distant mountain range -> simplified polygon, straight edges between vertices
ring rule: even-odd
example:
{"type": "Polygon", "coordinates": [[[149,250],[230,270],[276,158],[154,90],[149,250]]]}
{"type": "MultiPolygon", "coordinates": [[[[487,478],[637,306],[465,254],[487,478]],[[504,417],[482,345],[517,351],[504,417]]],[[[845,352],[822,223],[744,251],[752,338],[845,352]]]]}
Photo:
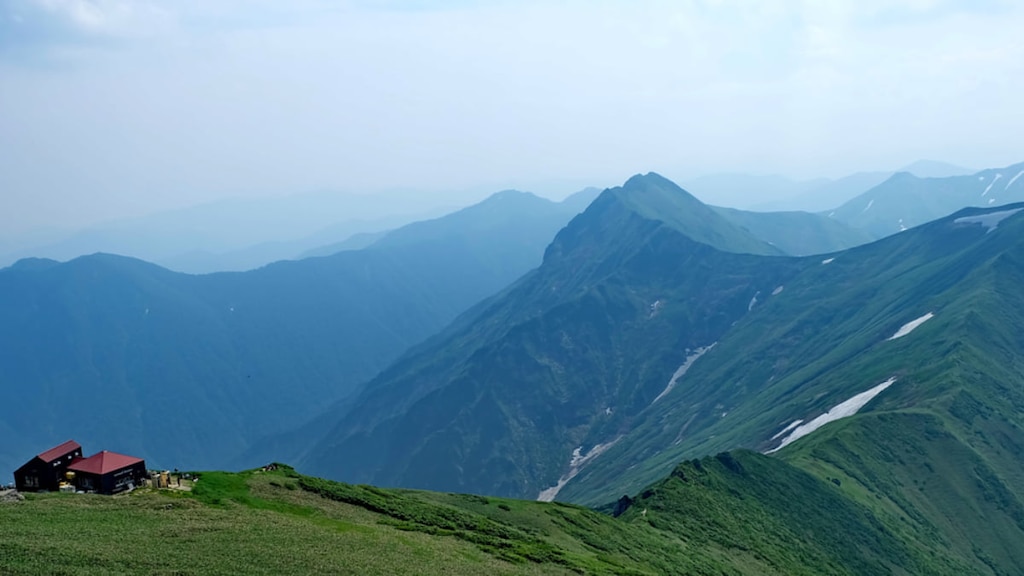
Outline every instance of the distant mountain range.
{"type": "Polygon", "coordinates": [[[938,178],[971,174],[975,171],[943,162],[920,160],[893,172],[879,171],[859,172],[837,179],[821,178],[799,181],[776,175],[726,174],[714,174],[686,181],[683,187],[706,203],[758,211],[795,211],[818,212],[832,209],[880,184],[897,172],[908,172],[920,178],[938,178]]]}
{"type": "Polygon", "coordinates": [[[980,207],[995,206],[1024,201],[1024,162],[1000,169],[990,169],[972,174],[940,178],[922,178],[906,172],[897,173],[884,182],[828,212],[828,216],[853,228],[862,230],[875,237],[884,237],[944,216],[963,207],[974,206],[980,207]]]}
{"type": "Polygon", "coordinates": [[[63,263],[42,259],[24,260],[0,272],[0,381],[8,385],[8,401],[0,404],[0,471],[20,464],[20,446],[63,441],[66,436],[144,456],[153,463],[206,468],[241,455],[258,438],[274,435],[313,417],[377,373],[404,350],[431,335],[476,302],[495,293],[538,264],[550,239],[576,212],[585,195],[558,204],[526,193],[506,192],[449,216],[397,229],[366,249],[292,262],[280,262],[249,272],[194,276],[177,273],[134,259],[98,253],[63,263]]]}
{"type": "Polygon", "coordinates": [[[401,191],[370,194],[322,192],[278,197],[222,200],[196,206],[100,224],[73,231],[55,231],[36,237],[0,238],[0,267],[25,257],[43,257],[63,261],[98,252],[121,254],[153,262],[178,271],[193,273],[248,270],[279,260],[295,258],[305,251],[344,240],[354,234],[393,229],[414,221],[436,217],[482,200],[486,194],[466,193],[433,194],[401,191]]]}
{"type": "MultiPolygon", "coordinates": [[[[473,308],[440,334],[405,354],[337,413],[326,435],[303,457],[303,469],[352,482],[609,505],[624,495],[639,495],[630,510],[684,510],[689,500],[678,481],[703,476],[705,464],[679,462],[716,453],[723,468],[737,474],[761,474],[757,461],[723,452],[740,447],[767,453],[838,487],[842,504],[865,510],[908,553],[932,559],[943,573],[1000,573],[1024,563],[1019,543],[1024,534],[1024,342],[1018,334],[1024,308],[1024,204],[968,209],[870,244],[827,255],[790,258],[656,174],[649,174],[607,191],[560,232],[546,252],[543,265],[500,294],[473,308]]],[[[781,468],[750,479],[748,486],[780,481],[781,468]]],[[[761,506],[778,491],[743,492],[761,506]]],[[[705,508],[675,518],[719,514],[705,508]]]]}

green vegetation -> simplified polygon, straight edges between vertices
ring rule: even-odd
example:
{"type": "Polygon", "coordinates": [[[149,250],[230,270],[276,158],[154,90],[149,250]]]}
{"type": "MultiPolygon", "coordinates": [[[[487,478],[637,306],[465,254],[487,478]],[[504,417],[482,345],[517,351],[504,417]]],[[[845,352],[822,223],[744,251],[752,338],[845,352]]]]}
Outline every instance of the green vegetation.
{"type": "Polygon", "coordinates": [[[615,517],[577,506],[347,485],[299,475],[284,465],[274,472],[204,473],[191,494],[144,489],[117,497],[60,494],[30,495],[25,502],[0,504],[0,572],[7,574],[91,574],[95,573],[256,574],[317,573],[358,574],[709,574],[883,574],[894,568],[910,573],[956,573],[937,563],[920,558],[832,486],[779,461],[746,452],[681,464],[671,477],[649,488],[615,517]]]}

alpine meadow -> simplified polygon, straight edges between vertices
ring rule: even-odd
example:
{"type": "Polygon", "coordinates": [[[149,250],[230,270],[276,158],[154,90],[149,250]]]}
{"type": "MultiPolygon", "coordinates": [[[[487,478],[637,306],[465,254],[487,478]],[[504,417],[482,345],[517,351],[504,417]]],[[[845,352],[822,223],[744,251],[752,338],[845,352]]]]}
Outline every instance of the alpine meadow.
{"type": "Polygon", "coordinates": [[[1024,81],[1024,7],[1008,0],[785,3],[694,0],[301,2],[284,4],[147,0],[9,0],[0,9],[0,475],[0,574],[695,575],[1024,576],[1024,117],[1019,111],[1024,81]]]}

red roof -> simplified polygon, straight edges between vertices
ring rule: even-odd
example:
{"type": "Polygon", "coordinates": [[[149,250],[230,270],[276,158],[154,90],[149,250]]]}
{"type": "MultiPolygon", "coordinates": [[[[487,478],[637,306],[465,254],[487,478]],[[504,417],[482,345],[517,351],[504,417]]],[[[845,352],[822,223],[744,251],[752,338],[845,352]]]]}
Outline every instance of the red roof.
{"type": "Polygon", "coordinates": [[[72,440],[69,440],[38,455],[38,457],[48,464],[64,456],[73,451],[81,449],[81,446],[76,442],[72,440]]]}
{"type": "Polygon", "coordinates": [[[106,451],[102,451],[88,458],[75,460],[72,464],[68,466],[68,470],[103,475],[142,462],[142,459],[106,451]]]}

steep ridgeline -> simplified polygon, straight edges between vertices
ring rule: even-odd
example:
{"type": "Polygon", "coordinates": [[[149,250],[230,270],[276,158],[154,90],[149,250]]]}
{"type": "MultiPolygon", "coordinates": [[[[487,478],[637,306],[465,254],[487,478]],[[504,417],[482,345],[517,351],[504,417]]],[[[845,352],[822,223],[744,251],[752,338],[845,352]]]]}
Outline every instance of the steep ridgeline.
{"type": "Polygon", "coordinates": [[[1024,201],[1024,162],[1006,168],[985,170],[975,174],[936,178],[921,178],[907,172],[897,173],[887,180],[826,214],[850,227],[863,230],[877,239],[945,216],[967,206],[992,207],[1024,201]]]}
{"type": "MultiPolygon", "coordinates": [[[[758,304],[696,361],[689,359],[714,341],[706,340],[677,355],[677,365],[689,367],[681,377],[666,369],[661,378],[674,383],[671,390],[632,420],[632,428],[601,455],[589,461],[557,494],[560,499],[597,504],[637,491],[669,472],[681,460],[742,446],[769,453],[834,484],[846,498],[870,509],[876,519],[903,540],[943,563],[952,573],[1013,574],[1024,562],[1024,426],[1024,260],[1024,203],[993,209],[971,209],[878,242],[835,255],[799,261],[800,272],[779,284],[775,295],[758,304]]],[[[565,470],[570,468],[571,455],[563,453],[565,470]]],[[[587,454],[594,444],[582,443],[581,454],[587,454]]],[[[609,442],[610,434],[592,442],[609,442]]]]}
{"type": "Polygon", "coordinates": [[[293,262],[280,262],[249,272],[193,276],[175,273],[138,260],[99,254],[63,263],[27,259],[0,271],[0,377],[9,397],[0,406],[0,472],[5,474],[24,461],[25,455],[71,437],[93,446],[104,446],[144,457],[154,465],[189,467],[223,466],[256,441],[314,416],[370,378],[410,346],[431,335],[475,303],[501,289],[540,263],[545,246],[575,213],[574,208],[522,193],[505,192],[455,214],[399,229],[367,249],[293,262]]]}
{"type": "Polygon", "coordinates": [[[317,474],[357,482],[533,497],[570,472],[567,464],[573,451],[583,444],[589,451],[575,455],[577,463],[630,428],[632,419],[665,390],[665,377],[679,366],[680,353],[716,342],[762,298],[806,265],[799,260],[777,256],[778,250],[760,241],[657,174],[632,177],[622,188],[609,189],[559,233],[546,252],[543,265],[497,296],[477,306],[436,337],[407,354],[370,383],[341,415],[335,427],[310,453],[301,467],[317,474]]]}

